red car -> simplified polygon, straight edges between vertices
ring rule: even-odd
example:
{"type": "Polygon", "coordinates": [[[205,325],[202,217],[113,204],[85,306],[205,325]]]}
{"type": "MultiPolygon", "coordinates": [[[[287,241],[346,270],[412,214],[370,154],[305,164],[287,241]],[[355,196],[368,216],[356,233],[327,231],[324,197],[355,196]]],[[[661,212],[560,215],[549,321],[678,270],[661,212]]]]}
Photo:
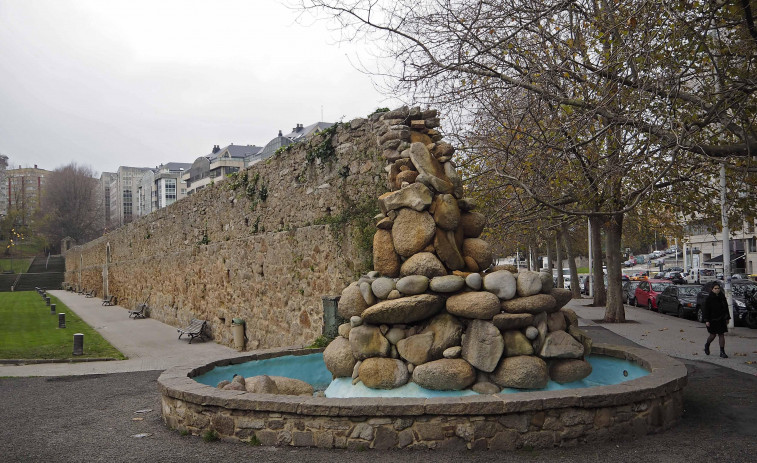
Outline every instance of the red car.
{"type": "Polygon", "coordinates": [[[673,284],[670,280],[650,279],[641,282],[635,291],[635,303],[637,307],[646,307],[650,310],[658,311],[657,300],[658,295],[663,292],[665,288],[673,284]]]}

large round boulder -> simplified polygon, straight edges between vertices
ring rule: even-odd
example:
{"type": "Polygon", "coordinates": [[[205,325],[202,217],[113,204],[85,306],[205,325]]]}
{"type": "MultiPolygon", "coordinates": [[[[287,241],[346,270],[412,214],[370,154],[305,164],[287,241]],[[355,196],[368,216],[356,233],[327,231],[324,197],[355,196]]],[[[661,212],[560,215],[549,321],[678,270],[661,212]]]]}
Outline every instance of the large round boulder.
{"type": "Polygon", "coordinates": [[[572,298],[572,294],[571,290],[566,289],[562,288],[553,288],[549,294],[556,299],[555,311],[559,310],[569,302],[572,298]]]}
{"type": "Polygon", "coordinates": [[[433,240],[436,228],[434,220],[429,213],[425,211],[421,212],[406,208],[401,208],[392,228],[392,237],[395,250],[402,257],[410,257],[424,249],[433,240]]]}
{"type": "Polygon", "coordinates": [[[388,295],[395,287],[395,281],[391,278],[384,277],[380,277],[375,280],[371,283],[371,287],[372,291],[377,298],[382,299],[387,299],[388,295]]]}
{"type": "Polygon", "coordinates": [[[500,270],[484,275],[483,280],[483,286],[485,290],[495,294],[500,300],[508,300],[513,298],[516,293],[516,280],[514,275],[508,271],[504,270],[500,270]]]}
{"type": "Polygon", "coordinates": [[[472,291],[458,294],[451,296],[447,299],[446,308],[449,313],[458,316],[475,319],[491,320],[493,316],[500,312],[500,302],[496,295],[485,291],[472,291]]]}
{"type": "Polygon", "coordinates": [[[463,359],[448,359],[444,358],[416,366],[413,372],[413,381],[420,386],[427,389],[436,390],[461,390],[466,388],[474,383],[476,379],[476,374],[474,369],[468,362],[463,359]]]}
{"type": "Polygon", "coordinates": [[[437,276],[447,275],[447,272],[444,266],[434,254],[429,252],[419,252],[406,260],[402,265],[400,271],[400,276],[415,275],[423,275],[430,279],[437,276]]]}
{"type": "Polygon", "coordinates": [[[504,332],[505,331],[519,329],[527,327],[533,324],[534,316],[531,314],[525,313],[519,314],[501,313],[493,316],[492,322],[497,328],[504,332]]]}
{"type": "Polygon", "coordinates": [[[453,195],[449,194],[436,195],[433,206],[434,208],[433,217],[438,227],[446,230],[450,230],[454,231],[458,226],[460,221],[460,210],[458,206],[457,201],[453,195]]]}
{"type": "Polygon", "coordinates": [[[584,354],[584,346],[572,336],[564,331],[555,331],[548,334],[541,348],[539,355],[543,358],[581,358],[584,354]]]}
{"type": "Polygon", "coordinates": [[[515,388],[520,389],[540,389],[546,387],[549,379],[547,364],[540,358],[533,356],[517,356],[515,357],[504,357],[490,377],[493,382],[501,387],[515,388]]]}
{"type": "Polygon", "coordinates": [[[254,393],[277,394],[279,393],[276,383],[268,375],[257,375],[259,376],[250,377],[245,379],[245,389],[247,392],[254,393]]]}
{"type": "Polygon", "coordinates": [[[486,223],[486,218],[483,214],[476,212],[466,212],[461,214],[460,223],[466,238],[478,238],[481,234],[486,223]]]}
{"type": "Polygon", "coordinates": [[[523,313],[536,314],[544,312],[548,312],[554,310],[556,303],[555,299],[550,295],[546,294],[537,294],[532,296],[523,297],[507,300],[501,302],[501,307],[504,312],[512,314],[518,314],[523,313]]]}
{"type": "Polygon", "coordinates": [[[429,278],[422,275],[409,275],[399,279],[396,283],[396,289],[406,295],[415,295],[424,293],[429,288],[429,278]]]}
{"type": "Polygon", "coordinates": [[[357,284],[353,283],[345,288],[342,292],[338,304],[338,313],[343,319],[348,319],[356,315],[360,315],[368,306],[357,284]]]}
{"type": "Polygon", "coordinates": [[[517,280],[517,294],[521,297],[525,297],[535,295],[541,293],[542,287],[540,273],[527,270],[522,270],[518,273],[517,280]]]}
{"type": "Polygon", "coordinates": [[[558,331],[566,331],[567,329],[566,320],[564,314],[560,311],[549,314],[547,317],[547,323],[549,332],[558,331]]]}
{"type": "Polygon", "coordinates": [[[460,291],[465,284],[465,280],[463,277],[456,275],[447,275],[443,276],[435,277],[430,281],[429,287],[432,291],[442,293],[454,293],[460,291]]]}
{"type": "Polygon", "coordinates": [[[459,346],[461,343],[462,335],[464,331],[464,326],[457,318],[447,313],[443,313],[434,317],[420,333],[429,333],[433,334],[433,343],[429,354],[431,359],[438,359],[442,358],[444,350],[450,347],[459,346]]]}
{"type": "Polygon", "coordinates": [[[387,339],[383,336],[379,327],[371,325],[360,325],[351,329],[349,333],[349,342],[353,356],[357,359],[365,359],[371,357],[388,357],[391,345],[387,339]]]}
{"type": "Polygon", "coordinates": [[[551,360],[549,368],[549,375],[552,380],[561,384],[579,381],[590,375],[592,371],[592,365],[588,362],[584,360],[574,359],[551,360]]]}
{"type": "Polygon", "coordinates": [[[374,235],[373,244],[373,251],[374,269],[384,276],[391,277],[395,277],[399,275],[401,260],[394,247],[392,235],[391,231],[382,229],[378,229],[374,235]]]}
{"type": "Polygon", "coordinates": [[[314,387],[307,382],[297,379],[279,376],[269,376],[275,383],[279,394],[301,396],[312,396],[314,392],[314,387]]]}
{"type": "Polygon", "coordinates": [[[410,323],[426,319],[438,313],[444,305],[444,298],[438,295],[426,294],[421,294],[383,301],[376,304],[365,310],[362,314],[362,318],[366,323],[379,324],[403,324],[410,323]]]}
{"type": "Polygon", "coordinates": [[[435,251],[441,261],[451,270],[458,270],[464,268],[465,264],[462,254],[461,254],[456,241],[454,232],[445,230],[440,228],[437,228],[434,239],[434,245],[435,251]]]}
{"type": "Polygon", "coordinates": [[[505,347],[505,355],[508,357],[513,357],[523,355],[533,355],[534,351],[531,342],[521,331],[517,330],[504,331],[503,336],[505,347]]]}
{"type": "Polygon", "coordinates": [[[358,377],[366,387],[377,389],[393,389],[401,386],[407,383],[409,378],[409,374],[406,366],[401,360],[385,358],[369,358],[363,360],[358,370],[358,377]]]}
{"type": "Polygon", "coordinates": [[[477,238],[467,238],[463,240],[462,252],[463,256],[472,258],[478,267],[478,270],[473,271],[483,271],[490,267],[492,263],[492,253],[490,245],[484,240],[477,238]]]}
{"type": "Polygon", "coordinates": [[[553,278],[550,272],[546,272],[543,271],[538,273],[541,280],[541,292],[544,293],[549,294],[553,288],[554,284],[553,278]]]}
{"type": "Polygon", "coordinates": [[[341,336],[337,336],[326,348],[323,353],[324,362],[327,368],[332,374],[333,378],[344,377],[350,377],[357,359],[353,355],[349,340],[341,336]]]}
{"type": "Polygon", "coordinates": [[[473,366],[479,370],[486,372],[492,372],[496,367],[502,355],[505,348],[505,342],[497,327],[490,322],[482,320],[474,319],[469,325],[466,331],[463,339],[461,356],[473,366]]]}
{"type": "Polygon", "coordinates": [[[399,340],[396,345],[399,356],[406,361],[415,365],[422,365],[430,360],[430,352],[433,342],[433,333],[426,333],[424,334],[418,334],[399,340]]]}

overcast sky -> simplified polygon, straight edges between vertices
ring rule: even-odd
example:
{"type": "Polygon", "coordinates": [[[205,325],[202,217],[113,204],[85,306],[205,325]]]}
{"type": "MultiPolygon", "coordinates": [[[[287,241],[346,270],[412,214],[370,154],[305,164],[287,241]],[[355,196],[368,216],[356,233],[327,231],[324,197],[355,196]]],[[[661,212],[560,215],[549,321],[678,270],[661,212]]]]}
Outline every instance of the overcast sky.
{"type": "Polygon", "coordinates": [[[264,145],[281,130],[288,133],[298,122],[305,125],[325,119],[328,123],[365,116],[378,107],[398,105],[375,91],[369,77],[354,69],[349,58],[368,56],[350,45],[336,44],[325,23],[317,22],[306,27],[296,22],[297,13],[272,0],[0,0],[0,153],[9,156],[12,167],[37,165],[50,170],[73,161],[92,167],[96,172],[115,171],[120,165],[153,167],[166,162],[191,162],[210,151],[213,145],[242,144],[264,145]]]}

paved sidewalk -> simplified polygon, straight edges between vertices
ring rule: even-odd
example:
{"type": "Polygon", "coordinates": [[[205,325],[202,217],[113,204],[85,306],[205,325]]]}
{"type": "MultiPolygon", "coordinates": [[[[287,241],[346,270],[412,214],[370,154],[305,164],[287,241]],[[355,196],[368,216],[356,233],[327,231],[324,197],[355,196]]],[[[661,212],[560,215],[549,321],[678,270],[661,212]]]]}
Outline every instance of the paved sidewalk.
{"type": "MultiPolygon", "coordinates": [[[[150,318],[134,320],[129,318],[127,309],[119,306],[102,306],[100,298],[91,298],[65,291],[50,291],[126,356],[129,360],[117,361],[22,365],[0,365],[0,376],[61,376],[160,370],[184,363],[204,363],[221,358],[226,358],[246,354],[210,341],[189,344],[185,339],[177,340],[176,328],[150,318]]],[[[704,325],[695,321],[682,319],[649,311],[645,309],[626,306],[627,323],[617,324],[596,322],[604,317],[604,308],[588,307],[592,299],[574,299],[566,305],[578,313],[580,325],[589,328],[590,335],[601,334],[595,329],[600,327],[625,338],[629,342],[682,359],[705,361],[752,375],[757,375],[757,330],[741,327],[733,329],[726,338],[726,351],[731,358],[721,359],[718,355],[717,338],[712,347],[712,355],[706,356],[703,352],[703,345],[707,335],[704,325]]]]}
{"type": "Polygon", "coordinates": [[[708,335],[705,325],[693,320],[680,319],[672,315],[663,314],[625,305],[626,323],[618,324],[601,322],[605,311],[604,307],[589,307],[593,299],[572,299],[567,306],[575,311],[579,317],[579,324],[586,327],[599,326],[619,335],[643,347],[660,352],[672,357],[683,359],[704,361],[753,375],[757,375],[757,330],[744,327],[737,327],[730,330],[726,337],[726,352],[730,357],[726,359],[719,358],[718,338],[711,344],[711,356],[704,355],[703,347],[708,335]]]}
{"type": "MultiPolygon", "coordinates": [[[[128,317],[128,309],[118,306],[102,306],[101,298],[88,298],[69,291],[48,291],[60,300],[127,357],[127,360],[113,361],[43,364],[15,365],[0,365],[0,376],[56,376],[130,372],[135,371],[163,370],[173,366],[190,362],[201,363],[218,359],[242,355],[234,349],[220,345],[212,341],[195,341],[190,345],[184,336],[179,341],[176,328],[153,319],[133,319],[128,317]]],[[[84,346],[86,350],[87,341],[85,337],[84,346]]]]}

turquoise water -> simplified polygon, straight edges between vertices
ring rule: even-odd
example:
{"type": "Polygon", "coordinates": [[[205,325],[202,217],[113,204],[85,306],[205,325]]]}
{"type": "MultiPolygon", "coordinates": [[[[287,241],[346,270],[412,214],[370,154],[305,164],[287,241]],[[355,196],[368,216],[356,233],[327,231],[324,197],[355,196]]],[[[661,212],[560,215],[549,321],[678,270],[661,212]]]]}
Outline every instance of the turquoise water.
{"type": "MultiPolygon", "coordinates": [[[[223,380],[231,380],[234,374],[249,377],[258,375],[283,376],[302,380],[309,383],[317,390],[325,390],[326,397],[341,398],[370,397],[406,397],[419,398],[442,397],[457,397],[478,394],[470,390],[456,391],[434,391],[425,389],[412,382],[392,390],[381,390],[366,388],[361,382],[353,386],[351,378],[338,378],[332,382],[330,373],[325,366],[322,353],[315,353],[302,356],[291,355],[268,359],[252,361],[236,365],[218,367],[193,379],[205,385],[214,386],[223,380]]],[[[560,384],[550,381],[544,391],[580,388],[616,384],[648,375],[648,371],[636,364],[625,360],[603,356],[589,356],[585,358],[592,364],[592,374],[580,381],[564,384],[560,384]]],[[[523,390],[506,388],[501,393],[525,392],[523,390]]],[[[535,391],[533,388],[526,391],[535,391]]]]}

